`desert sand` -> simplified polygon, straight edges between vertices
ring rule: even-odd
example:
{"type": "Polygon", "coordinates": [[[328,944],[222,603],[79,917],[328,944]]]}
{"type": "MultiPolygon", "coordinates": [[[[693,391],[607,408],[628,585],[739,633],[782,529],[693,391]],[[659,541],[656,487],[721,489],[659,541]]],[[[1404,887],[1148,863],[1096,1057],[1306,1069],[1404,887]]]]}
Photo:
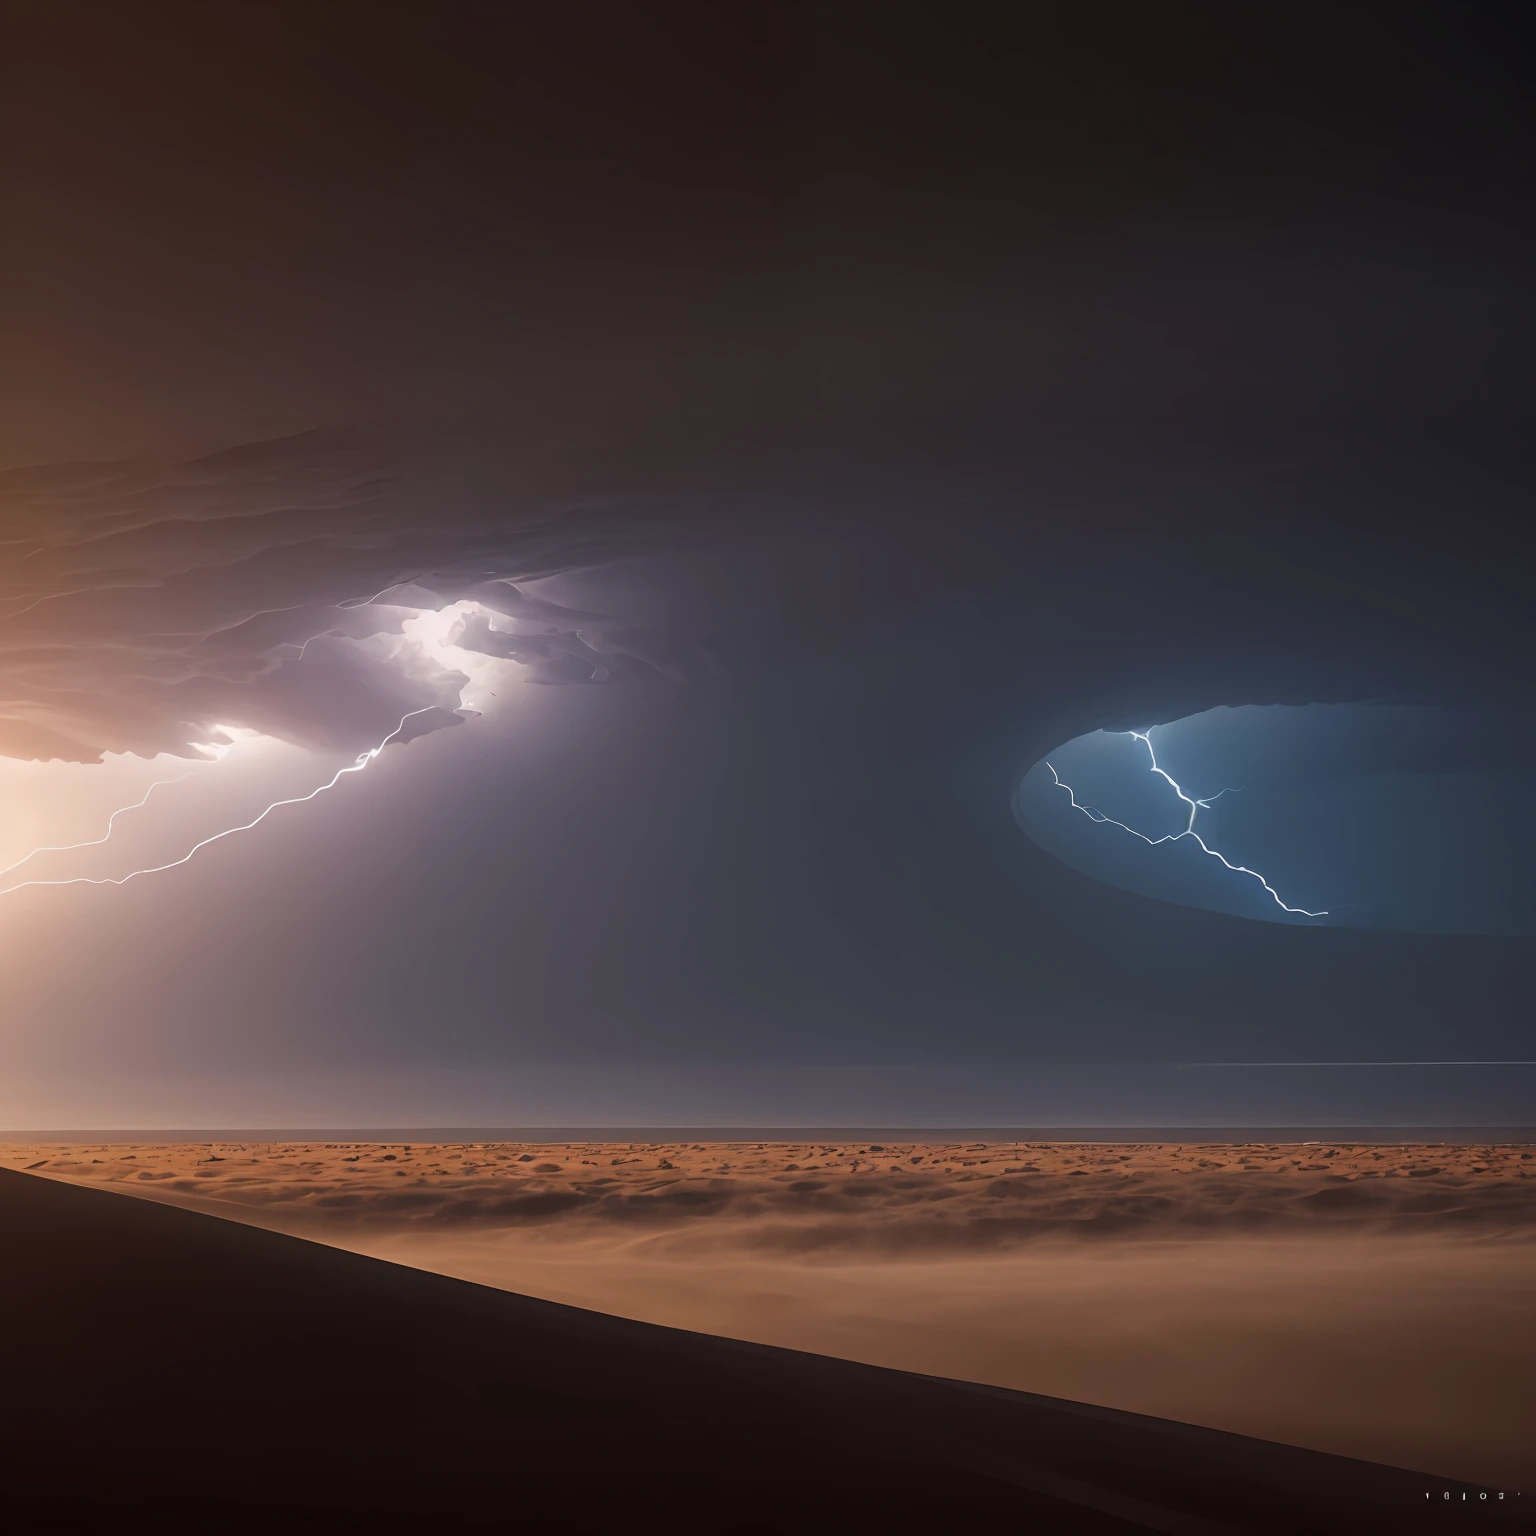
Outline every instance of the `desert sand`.
{"type": "Polygon", "coordinates": [[[446,1145],[334,1143],[8,1146],[0,1165],[150,1196],[471,1281],[631,1318],[1154,1415],[1507,1489],[1536,1487],[1536,1317],[1536,1155],[1527,1147],[1230,1145],[884,1144],[772,1143],[446,1145]]]}
{"type": "Polygon", "coordinates": [[[493,1530],[860,1531],[1283,1533],[1441,1528],[1451,1520],[1523,1526],[1523,1507],[1419,1475],[1153,1419],[662,1328],[507,1293],[100,1188],[0,1171],[0,1227],[8,1242],[0,1277],[7,1389],[0,1396],[0,1523],[6,1530],[175,1531],[493,1530]]]}

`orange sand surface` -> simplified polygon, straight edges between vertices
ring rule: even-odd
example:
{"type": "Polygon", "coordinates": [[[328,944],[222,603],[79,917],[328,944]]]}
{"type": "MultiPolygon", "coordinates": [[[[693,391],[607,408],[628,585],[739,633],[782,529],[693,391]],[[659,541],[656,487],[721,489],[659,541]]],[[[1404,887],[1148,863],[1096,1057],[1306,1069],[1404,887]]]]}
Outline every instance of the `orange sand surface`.
{"type": "Polygon", "coordinates": [[[116,1187],[471,1280],[641,1319],[1112,1406],[1536,1493],[1536,1151],[1519,1147],[741,1143],[674,1144],[209,1144],[5,1147],[0,1165],[116,1187]]]}

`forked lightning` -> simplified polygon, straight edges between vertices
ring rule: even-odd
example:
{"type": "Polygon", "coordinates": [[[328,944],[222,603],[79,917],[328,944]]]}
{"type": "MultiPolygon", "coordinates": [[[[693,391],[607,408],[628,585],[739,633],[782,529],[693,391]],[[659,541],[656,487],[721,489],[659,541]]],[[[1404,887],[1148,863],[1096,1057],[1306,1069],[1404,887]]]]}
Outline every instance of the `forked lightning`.
{"type": "Polygon", "coordinates": [[[1158,762],[1149,727],[1146,732],[1134,731],[1110,733],[1129,736],[1144,744],[1149,754],[1151,771],[1168,783],[1178,797],[1189,809],[1185,827],[1179,832],[1152,837],[1087,805],[1078,802],[1070,785],[1061,780],[1054,766],[1047,760],[1045,765],[1051,773],[1056,786],[1067,792],[1072,806],[1096,823],[1113,825],[1153,846],[1192,839],[1204,853],[1216,859],[1228,870],[1254,878],[1286,913],[1311,917],[1328,916],[1327,910],[1315,911],[1287,904],[1260,873],[1246,866],[1233,863],[1206,842],[1195,829],[1199,810],[1208,808],[1227,789],[1205,798],[1192,798],[1158,762]]]}

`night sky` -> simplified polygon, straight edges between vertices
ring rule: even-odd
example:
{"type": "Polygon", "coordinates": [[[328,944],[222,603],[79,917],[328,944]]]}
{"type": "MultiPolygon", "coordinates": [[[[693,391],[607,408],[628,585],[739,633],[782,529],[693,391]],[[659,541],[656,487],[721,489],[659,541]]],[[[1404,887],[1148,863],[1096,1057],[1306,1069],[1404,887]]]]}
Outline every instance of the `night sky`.
{"type": "MultiPolygon", "coordinates": [[[[1494,6],[1116,7],[1048,15],[933,6],[196,6],[24,7],[6,42],[0,298],[0,862],[100,835],[107,815],[171,776],[102,848],[41,856],[2,879],[117,878],[322,783],[411,718],[368,769],[159,875],[0,894],[0,1116],[16,1124],[722,1121],[1050,1117],[1040,1084],[1075,1077],[1070,1118],[1177,1112],[1158,1090],[1170,1063],[1532,1058],[1531,608],[1518,549],[1530,499],[1530,67],[1523,37],[1494,6]],[[1269,722],[1246,746],[1186,732],[1189,773],[1245,773],[1225,826],[1334,916],[1288,923],[1074,856],[1019,813],[1039,761],[1086,733],[1156,727],[1224,706],[1269,722]],[[455,603],[469,624],[418,644],[412,624],[455,603]]],[[[1477,1111],[1448,1075],[1422,1112],[1477,1111]]],[[[1209,1113],[1260,1113],[1236,1092],[1209,1113]]]]}

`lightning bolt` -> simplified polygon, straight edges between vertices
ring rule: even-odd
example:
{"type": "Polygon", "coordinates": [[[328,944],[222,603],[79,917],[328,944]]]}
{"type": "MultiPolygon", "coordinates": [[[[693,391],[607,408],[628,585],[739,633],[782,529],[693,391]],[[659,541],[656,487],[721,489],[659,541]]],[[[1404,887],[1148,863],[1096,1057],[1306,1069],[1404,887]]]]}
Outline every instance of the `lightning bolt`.
{"type": "Polygon", "coordinates": [[[409,577],[390,584],[369,597],[345,599],[336,604],[337,608],[348,609],[370,605],[386,594],[399,588],[413,584],[419,578],[409,577]]]}
{"type": "Polygon", "coordinates": [[[102,845],[110,840],[118,817],[144,806],[157,788],[183,781],[192,775],[181,775],[170,780],[158,781],[150,785],[141,799],[111,812],[105,833],[99,838],[70,845],[52,845],[36,848],[10,865],[0,869],[0,878],[20,868],[39,855],[54,852],[65,852],[102,845]]]}
{"type": "Polygon", "coordinates": [[[400,733],[410,719],[429,712],[439,706],[430,705],[409,712],[402,717],[398,725],[376,746],[360,754],[353,763],[338,770],[330,780],[304,795],[273,802],[248,822],[216,833],[198,842],[183,856],[167,863],[134,870],[121,877],[77,877],[55,880],[37,880],[25,882],[0,891],[0,897],[33,887],[52,887],[82,884],[122,886],[139,877],[165,872],[185,865],[201,850],[224,839],[253,829],[275,811],[287,806],[308,803],[337,785],[344,776],[365,770],[400,733]]]}
{"type": "Polygon", "coordinates": [[[1254,878],[1280,908],[1288,913],[1316,918],[1329,915],[1327,911],[1313,911],[1287,904],[1259,871],[1233,863],[1206,842],[1195,829],[1199,811],[1210,807],[1227,789],[1205,798],[1194,798],[1187,794],[1178,783],[1158,762],[1149,727],[1147,732],[1132,731],[1112,733],[1129,736],[1145,745],[1149,756],[1151,772],[1165,780],[1189,810],[1184,830],[1154,838],[1089,806],[1078,802],[1071,787],[1060,778],[1052,764],[1047,760],[1045,765],[1051,773],[1056,786],[1067,792],[1071,806],[1096,823],[1118,827],[1152,846],[1192,839],[1204,853],[1218,860],[1227,870],[1254,878]]]}

